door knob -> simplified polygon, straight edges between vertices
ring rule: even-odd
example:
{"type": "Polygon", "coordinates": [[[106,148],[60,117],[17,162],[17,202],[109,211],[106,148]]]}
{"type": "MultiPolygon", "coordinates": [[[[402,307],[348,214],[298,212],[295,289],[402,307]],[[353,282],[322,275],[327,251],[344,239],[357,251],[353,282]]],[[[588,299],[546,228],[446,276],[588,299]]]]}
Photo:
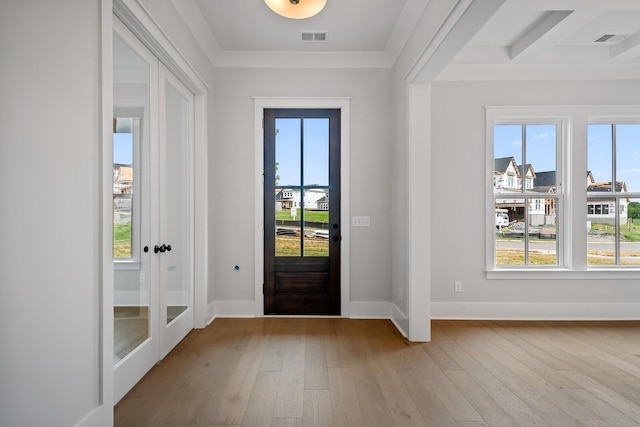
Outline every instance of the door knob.
{"type": "Polygon", "coordinates": [[[166,245],[166,251],[168,251],[168,252],[172,250],[172,249],[171,245],[166,245]]]}
{"type": "Polygon", "coordinates": [[[337,235],[334,235],[332,238],[332,240],[336,242],[341,240],[341,236],[337,235]]]}
{"type": "Polygon", "coordinates": [[[164,244],[160,246],[156,245],[154,247],[154,253],[157,254],[159,252],[164,253],[166,249],[166,247],[164,244]]]}

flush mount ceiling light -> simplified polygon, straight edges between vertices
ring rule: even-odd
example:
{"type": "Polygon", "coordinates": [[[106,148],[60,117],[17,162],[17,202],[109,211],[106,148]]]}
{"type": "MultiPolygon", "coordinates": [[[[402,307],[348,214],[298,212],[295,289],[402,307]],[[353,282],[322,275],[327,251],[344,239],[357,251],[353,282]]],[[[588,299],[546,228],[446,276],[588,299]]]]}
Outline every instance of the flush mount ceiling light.
{"type": "Polygon", "coordinates": [[[264,0],[268,7],[273,11],[281,16],[293,19],[305,19],[316,15],[323,9],[326,3],[326,0],[264,0]]]}

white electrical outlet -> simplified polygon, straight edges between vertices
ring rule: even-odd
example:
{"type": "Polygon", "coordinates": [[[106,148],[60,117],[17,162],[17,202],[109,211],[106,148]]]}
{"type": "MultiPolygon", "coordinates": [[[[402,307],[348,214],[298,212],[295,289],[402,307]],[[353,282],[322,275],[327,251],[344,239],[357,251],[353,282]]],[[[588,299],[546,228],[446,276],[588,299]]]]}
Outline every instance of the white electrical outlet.
{"type": "Polygon", "coordinates": [[[458,293],[462,292],[462,282],[458,281],[455,281],[454,284],[454,292],[458,293]]]}

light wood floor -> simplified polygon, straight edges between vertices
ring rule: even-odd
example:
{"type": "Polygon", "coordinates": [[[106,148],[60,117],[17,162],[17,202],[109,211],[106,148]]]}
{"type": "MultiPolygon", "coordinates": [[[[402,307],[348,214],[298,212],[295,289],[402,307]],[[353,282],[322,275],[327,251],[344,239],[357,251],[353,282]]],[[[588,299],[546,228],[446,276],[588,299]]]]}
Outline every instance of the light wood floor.
{"type": "Polygon", "coordinates": [[[405,340],[388,320],[260,318],[256,319],[217,319],[206,329],[193,331],[114,408],[117,426],[212,426],[229,425],[252,426],[437,426],[640,426],[640,322],[496,322],[434,321],[431,343],[413,344],[405,340]]]}

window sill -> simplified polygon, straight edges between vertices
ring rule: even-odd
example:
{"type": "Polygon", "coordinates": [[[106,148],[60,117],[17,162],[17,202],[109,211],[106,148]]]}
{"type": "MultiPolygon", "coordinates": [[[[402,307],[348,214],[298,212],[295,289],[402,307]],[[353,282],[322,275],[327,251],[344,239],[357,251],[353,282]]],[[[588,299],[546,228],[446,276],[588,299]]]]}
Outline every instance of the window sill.
{"type": "Polygon", "coordinates": [[[128,261],[115,261],[113,262],[114,268],[114,270],[119,271],[127,271],[140,270],[141,265],[140,262],[128,261]]]}
{"type": "Polygon", "coordinates": [[[549,279],[572,280],[617,280],[623,280],[640,279],[640,268],[602,268],[586,270],[554,269],[513,269],[485,270],[487,279],[522,280],[542,280],[549,279]]]}

